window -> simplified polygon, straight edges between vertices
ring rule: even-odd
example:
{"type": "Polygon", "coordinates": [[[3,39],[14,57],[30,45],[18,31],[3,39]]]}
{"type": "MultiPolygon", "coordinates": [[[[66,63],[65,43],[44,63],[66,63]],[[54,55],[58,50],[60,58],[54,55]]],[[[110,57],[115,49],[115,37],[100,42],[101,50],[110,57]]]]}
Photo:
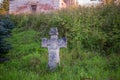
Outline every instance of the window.
{"type": "Polygon", "coordinates": [[[36,12],[37,6],[38,5],[31,5],[32,12],[36,12]]]}

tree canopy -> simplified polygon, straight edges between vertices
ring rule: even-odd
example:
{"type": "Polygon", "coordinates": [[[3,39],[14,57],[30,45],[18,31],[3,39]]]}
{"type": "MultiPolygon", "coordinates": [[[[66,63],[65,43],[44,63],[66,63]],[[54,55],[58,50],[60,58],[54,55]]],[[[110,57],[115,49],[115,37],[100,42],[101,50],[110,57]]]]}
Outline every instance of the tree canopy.
{"type": "Polygon", "coordinates": [[[0,10],[0,14],[6,14],[8,12],[9,8],[9,0],[3,0],[3,2],[1,4],[0,10]]]}

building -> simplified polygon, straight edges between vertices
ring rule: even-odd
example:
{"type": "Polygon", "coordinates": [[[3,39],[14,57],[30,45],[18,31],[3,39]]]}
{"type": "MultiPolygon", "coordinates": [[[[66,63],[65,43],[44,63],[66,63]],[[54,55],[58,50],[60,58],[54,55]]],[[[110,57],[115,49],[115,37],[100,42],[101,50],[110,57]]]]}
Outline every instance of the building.
{"type": "Polygon", "coordinates": [[[79,0],[79,6],[95,6],[99,5],[103,3],[103,0],[79,0]]]}
{"type": "Polygon", "coordinates": [[[79,4],[79,6],[89,6],[87,7],[92,6],[97,6],[102,4],[103,5],[110,4],[114,4],[119,5],[120,4],[120,0],[78,0],[79,4]]]}
{"type": "Polygon", "coordinates": [[[32,13],[37,13],[43,12],[47,13],[45,12],[50,12],[54,10],[58,10],[58,9],[70,7],[77,4],[77,0],[10,0],[9,9],[9,13],[12,14],[22,14],[20,13],[25,14],[23,13],[27,14],[32,13]]]}
{"type": "Polygon", "coordinates": [[[70,8],[68,7],[79,6],[77,5],[82,6],[87,6],[87,7],[91,6],[95,6],[103,4],[107,4],[111,2],[116,3],[114,4],[119,4],[120,2],[120,0],[10,0],[9,9],[9,13],[12,14],[22,14],[26,13],[24,14],[34,13],[38,13],[43,12],[47,13],[52,11],[64,8],[70,8]]]}

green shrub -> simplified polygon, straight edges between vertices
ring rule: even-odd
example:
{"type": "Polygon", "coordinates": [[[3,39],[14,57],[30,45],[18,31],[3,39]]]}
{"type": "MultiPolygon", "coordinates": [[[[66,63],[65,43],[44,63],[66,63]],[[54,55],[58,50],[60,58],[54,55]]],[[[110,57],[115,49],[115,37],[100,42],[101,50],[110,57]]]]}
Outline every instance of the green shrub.
{"type": "Polygon", "coordinates": [[[33,29],[39,31],[40,35],[40,37],[48,37],[48,33],[50,29],[50,27],[57,27],[59,31],[59,36],[62,37],[67,37],[68,44],[68,48],[71,49],[75,49],[79,51],[79,48],[86,49],[93,51],[97,51],[101,53],[109,54],[113,52],[118,53],[119,53],[120,46],[119,45],[120,29],[120,13],[119,6],[115,6],[108,6],[93,8],[81,8],[72,10],[72,9],[65,10],[56,12],[57,13],[46,14],[30,15],[26,15],[18,16],[20,15],[14,16],[12,16],[12,18],[16,25],[17,26],[20,28],[29,29],[33,29]]]}

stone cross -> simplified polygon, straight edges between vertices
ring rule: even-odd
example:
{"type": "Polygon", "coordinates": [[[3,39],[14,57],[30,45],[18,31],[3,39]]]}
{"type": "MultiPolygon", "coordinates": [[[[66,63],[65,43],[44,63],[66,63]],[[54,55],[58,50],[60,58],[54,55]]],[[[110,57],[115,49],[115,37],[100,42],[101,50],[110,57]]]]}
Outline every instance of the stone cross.
{"type": "Polygon", "coordinates": [[[59,53],[59,49],[62,47],[66,47],[67,41],[66,43],[66,38],[64,38],[58,39],[58,32],[57,28],[51,28],[49,33],[50,35],[50,39],[49,40],[46,38],[42,38],[42,47],[47,47],[48,49],[48,59],[49,57],[48,61],[49,59],[48,64],[48,69],[51,70],[55,70],[58,65],[60,65],[60,60],[59,53]]]}

